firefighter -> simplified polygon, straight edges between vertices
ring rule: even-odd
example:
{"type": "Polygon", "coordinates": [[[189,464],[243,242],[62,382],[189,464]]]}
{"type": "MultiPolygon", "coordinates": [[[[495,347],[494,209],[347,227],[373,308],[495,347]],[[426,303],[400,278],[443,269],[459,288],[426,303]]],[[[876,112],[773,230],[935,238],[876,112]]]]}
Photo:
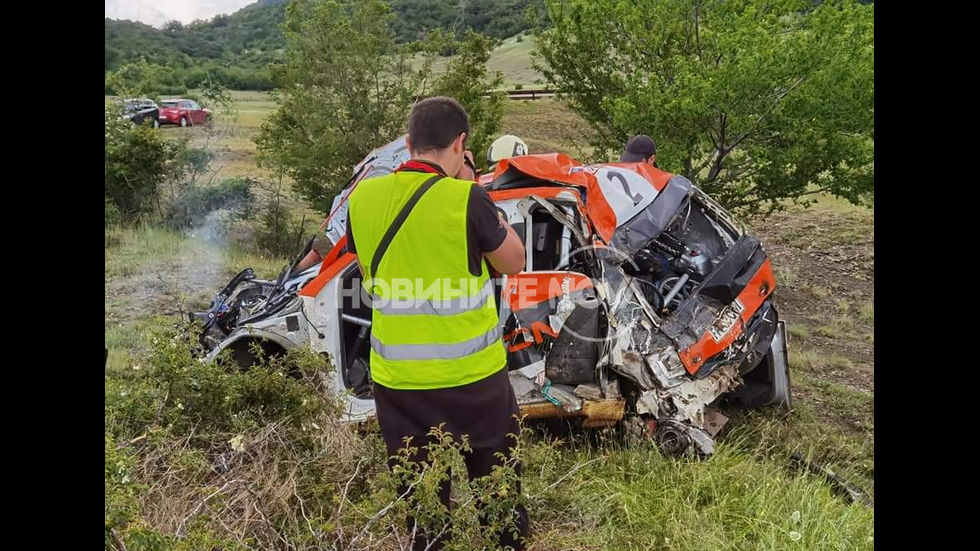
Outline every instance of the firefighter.
{"type": "MultiPolygon", "coordinates": [[[[489,474],[493,468],[510,458],[519,429],[517,400],[509,383],[501,328],[487,263],[500,272],[514,275],[524,268],[525,249],[513,229],[502,219],[483,187],[456,177],[464,166],[465,144],[470,131],[467,111],[453,98],[435,97],[418,102],[411,111],[407,141],[412,158],[390,174],[362,181],[351,195],[347,230],[348,250],[357,253],[363,276],[363,286],[372,298],[372,326],[370,362],[378,422],[390,458],[397,455],[408,437],[419,452],[411,459],[426,462],[425,447],[430,429],[440,426],[458,439],[466,435],[472,451],[463,455],[471,480],[489,474]]],[[[528,523],[527,511],[520,507],[514,513],[520,536],[515,538],[510,530],[501,534],[500,545],[522,549],[528,523]]],[[[413,543],[415,549],[441,549],[446,538],[419,533],[413,543]]],[[[441,502],[449,509],[450,487],[447,480],[440,489],[441,502]]],[[[409,530],[415,529],[414,519],[409,518],[409,530]]]]}
{"type": "Polygon", "coordinates": [[[521,138],[508,134],[495,139],[487,150],[487,172],[492,173],[500,160],[529,154],[529,150],[527,145],[521,138]]]}

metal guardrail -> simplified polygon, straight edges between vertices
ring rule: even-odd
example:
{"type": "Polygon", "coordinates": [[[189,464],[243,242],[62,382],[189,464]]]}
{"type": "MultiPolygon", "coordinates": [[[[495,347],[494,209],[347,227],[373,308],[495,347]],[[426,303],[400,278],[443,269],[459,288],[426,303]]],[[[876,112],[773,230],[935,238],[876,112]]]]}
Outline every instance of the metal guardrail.
{"type": "Polygon", "coordinates": [[[539,88],[535,89],[521,89],[505,90],[504,92],[509,100],[536,100],[545,97],[551,97],[556,95],[556,90],[543,88],[539,88]]]}
{"type": "MultiPolygon", "coordinates": [[[[557,90],[545,88],[536,88],[534,89],[517,89],[499,90],[499,92],[504,94],[507,99],[514,100],[522,100],[524,101],[541,99],[547,97],[553,97],[557,95],[557,90]]],[[[428,96],[414,96],[414,102],[418,102],[428,96]]],[[[490,94],[484,94],[485,98],[490,94]]]]}

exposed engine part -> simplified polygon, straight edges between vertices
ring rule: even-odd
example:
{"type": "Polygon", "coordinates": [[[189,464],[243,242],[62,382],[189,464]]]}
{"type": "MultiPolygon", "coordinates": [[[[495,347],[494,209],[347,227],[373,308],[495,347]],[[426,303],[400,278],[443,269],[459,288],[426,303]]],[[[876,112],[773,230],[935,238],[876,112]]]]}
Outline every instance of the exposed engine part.
{"type": "Polygon", "coordinates": [[[681,457],[687,452],[691,445],[691,441],[687,428],[678,423],[667,421],[657,423],[654,435],[655,440],[662,452],[666,455],[673,457],[681,457]]]}
{"type": "Polygon", "coordinates": [[[642,283],[641,288],[643,292],[643,297],[655,311],[659,312],[663,310],[664,306],[664,298],[657,284],[642,278],[637,278],[633,280],[642,283]]]}
{"type": "Polygon", "coordinates": [[[680,457],[691,453],[704,457],[712,455],[714,451],[714,441],[707,433],[699,428],[670,420],[657,421],[654,437],[662,452],[666,455],[673,457],[680,457]]]}
{"type": "Polygon", "coordinates": [[[650,241],[649,245],[666,253],[671,257],[678,257],[683,255],[685,251],[685,248],[683,243],[668,233],[663,233],[656,238],[650,241]]]}
{"type": "MultiPolygon", "coordinates": [[[[669,306],[678,295],[690,279],[689,275],[685,273],[680,276],[665,295],[663,301],[665,306],[669,306]]],[[[666,285],[670,280],[665,280],[662,285],[666,285]]]]}
{"type": "Polygon", "coordinates": [[[663,253],[646,249],[640,249],[630,260],[623,264],[623,268],[629,275],[638,276],[642,275],[651,277],[654,279],[659,279],[668,274],[670,266],[669,260],[663,253]]]}
{"type": "Polygon", "coordinates": [[[678,264],[682,266],[685,271],[692,272],[702,277],[707,276],[711,269],[711,262],[707,255],[702,254],[697,250],[691,250],[686,252],[678,258],[678,264]]]}

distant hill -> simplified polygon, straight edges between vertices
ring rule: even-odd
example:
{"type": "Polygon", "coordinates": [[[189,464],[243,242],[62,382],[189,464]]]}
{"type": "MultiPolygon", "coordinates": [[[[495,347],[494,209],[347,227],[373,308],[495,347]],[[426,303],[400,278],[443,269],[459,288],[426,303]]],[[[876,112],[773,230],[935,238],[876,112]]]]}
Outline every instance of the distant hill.
{"type": "MultiPolygon", "coordinates": [[[[170,22],[159,28],[133,21],[105,19],[105,72],[142,58],[151,63],[172,69],[173,84],[194,87],[207,75],[229,87],[239,89],[268,89],[273,87],[264,68],[279,57],[286,41],[279,27],[283,22],[286,0],[260,0],[232,14],[216,16],[210,20],[185,24],[170,22]]],[[[393,28],[401,41],[416,39],[434,28],[453,29],[471,28],[494,38],[507,38],[526,30],[529,25],[525,16],[526,10],[540,8],[543,0],[486,0],[465,3],[458,0],[390,0],[397,17],[393,28]]]]}

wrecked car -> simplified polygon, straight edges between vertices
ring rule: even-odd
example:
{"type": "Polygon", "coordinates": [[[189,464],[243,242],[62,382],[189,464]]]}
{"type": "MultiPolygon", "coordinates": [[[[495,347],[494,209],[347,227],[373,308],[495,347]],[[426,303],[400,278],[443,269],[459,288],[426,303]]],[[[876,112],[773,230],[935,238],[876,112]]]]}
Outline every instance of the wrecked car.
{"type": "MultiPolygon", "coordinates": [[[[284,268],[275,280],[257,279],[252,268],[246,268],[237,274],[213,298],[207,310],[189,314],[190,322],[200,322],[199,344],[206,359],[211,361],[227,350],[238,365],[244,368],[250,367],[256,360],[256,351],[268,355],[277,355],[309,343],[311,334],[319,336],[316,330],[310,326],[304,310],[304,302],[299,296],[299,290],[320,273],[322,267],[331,265],[340,249],[335,246],[325,261],[301,270],[297,268],[312,248],[312,238],[292,263],[284,268]]],[[[348,196],[362,179],[388,174],[410,158],[405,137],[401,138],[373,151],[354,168],[352,177],[336,197],[330,214],[321,228],[333,244],[337,244],[345,234],[348,196]]]]}
{"type": "MultiPolygon", "coordinates": [[[[772,299],[776,284],[771,263],[758,239],[750,235],[730,214],[686,179],[640,163],[583,164],[562,154],[522,156],[501,161],[486,186],[492,200],[526,245],[526,269],[520,275],[495,279],[495,294],[503,330],[510,381],[526,418],[579,417],[584,427],[622,426],[653,435],[666,454],[713,453],[713,439],[726,420],[715,406],[726,400],[748,407],[791,404],[785,330],[772,299]]],[[[275,343],[286,348],[308,342],[314,350],[330,355],[336,368],[334,391],[347,394],[347,417],[353,421],[365,421],[373,415],[370,361],[371,303],[362,288],[356,256],[345,249],[346,197],[363,178],[390,171],[409,157],[402,139],[369,154],[336,200],[326,232],[335,244],[313,276],[295,285],[289,308],[257,321],[240,313],[227,335],[254,335],[274,325],[275,343]],[[294,338],[282,336],[280,329],[296,329],[294,338]]],[[[242,299],[268,300],[284,282],[262,286],[242,299]]],[[[299,282],[286,268],[279,279],[299,282]]],[[[214,345],[211,354],[234,343],[214,345]]],[[[226,288],[220,296],[240,297],[226,288]]]]}
{"type": "MultiPolygon", "coordinates": [[[[206,311],[189,313],[190,320],[201,324],[199,342],[209,361],[227,349],[236,363],[245,369],[256,362],[256,346],[264,355],[277,355],[296,347],[305,346],[309,341],[309,332],[307,326],[301,324],[303,302],[298,295],[298,291],[319,273],[319,264],[302,271],[296,271],[297,261],[284,268],[275,280],[257,279],[252,269],[247,268],[236,274],[228,284],[217,293],[206,311]]],[[[309,252],[309,244],[304,253],[309,252]]]]}

